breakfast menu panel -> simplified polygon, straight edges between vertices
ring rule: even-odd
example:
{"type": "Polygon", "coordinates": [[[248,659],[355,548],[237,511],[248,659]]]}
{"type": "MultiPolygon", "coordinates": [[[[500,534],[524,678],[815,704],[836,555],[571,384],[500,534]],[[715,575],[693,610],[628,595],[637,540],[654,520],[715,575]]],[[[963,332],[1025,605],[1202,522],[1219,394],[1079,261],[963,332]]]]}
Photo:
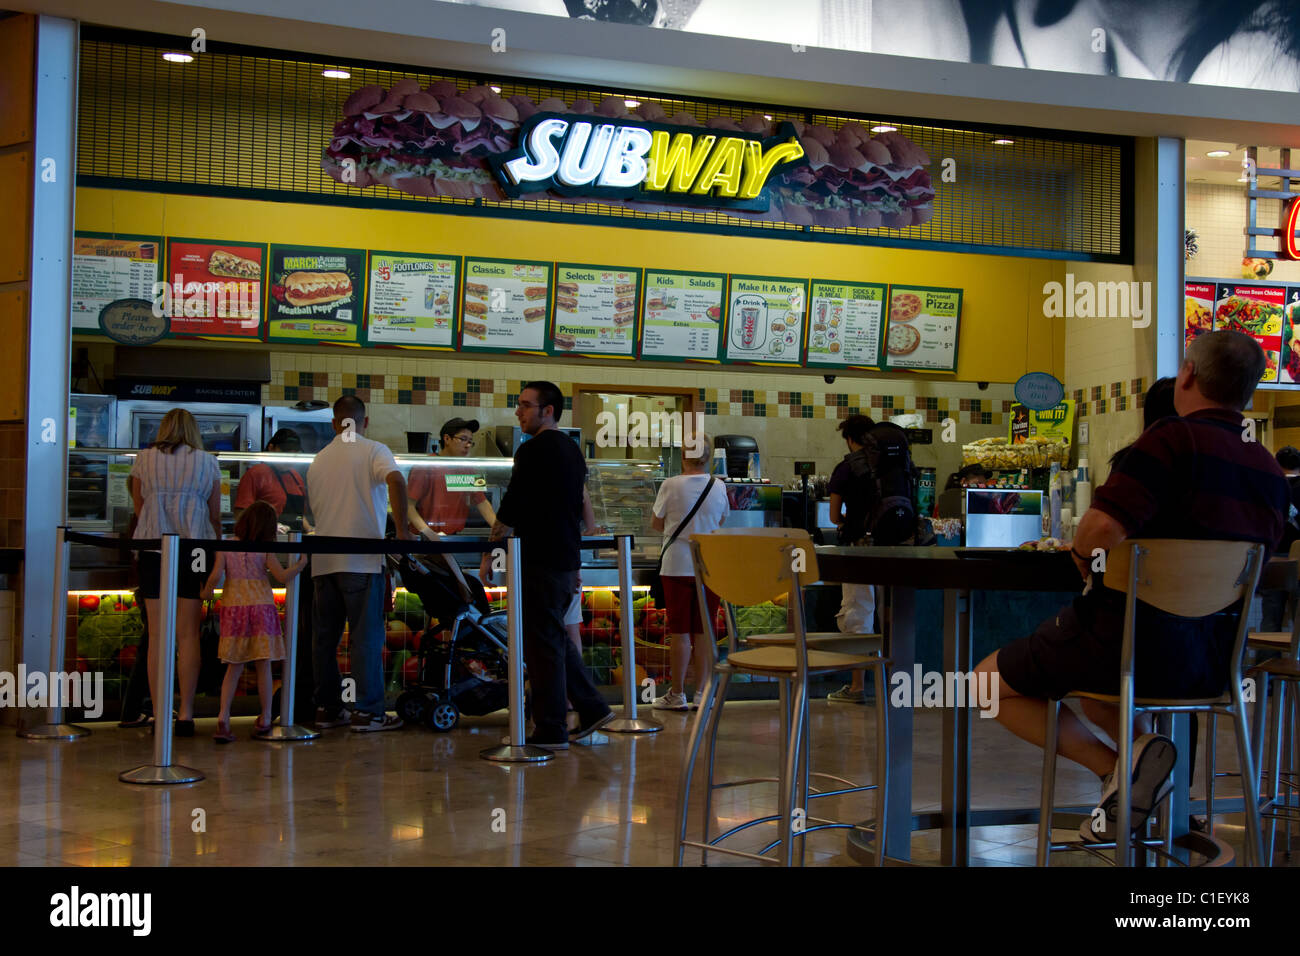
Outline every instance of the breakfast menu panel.
{"type": "Polygon", "coordinates": [[[261,339],[261,330],[264,267],[266,260],[266,246],[243,242],[222,242],[211,240],[168,238],[166,275],[173,292],[169,322],[170,334],[228,339],[261,339]]]}
{"type": "Polygon", "coordinates": [[[448,349],[455,348],[455,324],[460,260],[459,256],[380,252],[371,251],[369,256],[366,339],[369,344],[448,349]]]}
{"type": "Polygon", "coordinates": [[[636,341],[636,316],[640,270],[635,268],[557,263],[556,268],[552,338],[552,354],[582,354],[634,358],[636,341]]]}
{"type": "Polygon", "coordinates": [[[718,360],[722,340],[723,314],[726,297],[726,278],[725,274],[652,270],[645,271],[641,350],[641,357],[662,360],[718,360]]]}
{"type": "Polygon", "coordinates": [[[807,300],[807,282],[801,279],[732,275],[729,282],[727,318],[726,357],[728,361],[761,364],[800,366],[802,358],[804,316],[807,300]]]}
{"type": "Polygon", "coordinates": [[[105,306],[117,300],[129,298],[154,301],[154,285],[159,277],[161,238],[152,236],[111,236],[77,231],[74,238],[71,299],[71,328],[76,333],[100,334],[99,316],[105,306]]]}
{"type": "Polygon", "coordinates": [[[876,369],[880,367],[880,346],[883,327],[883,311],[887,288],[884,284],[816,281],[811,284],[807,357],[807,365],[814,366],[859,367],[876,369]]]}
{"type": "Polygon", "coordinates": [[[960,289],[897,285],[890,287],[888,317],[885,335],[885,367],[890,370],[956,371],[958,333],[963,293],[960,289]]]}
{"type": "Polygon", "coordinates": [[[465,277],[462,294],[461,351],[521,351],[545,353],[553,264],[545,262],[472,258],[465,261],[465,277]]]}
{"type": "Polygon", "coordinates": [[[364,250],[274,245],[270,246],[268,278],[270,293],[267,298],[267,323],[268,341],[357,345],[361,342],[366,255],[364,250]]]}

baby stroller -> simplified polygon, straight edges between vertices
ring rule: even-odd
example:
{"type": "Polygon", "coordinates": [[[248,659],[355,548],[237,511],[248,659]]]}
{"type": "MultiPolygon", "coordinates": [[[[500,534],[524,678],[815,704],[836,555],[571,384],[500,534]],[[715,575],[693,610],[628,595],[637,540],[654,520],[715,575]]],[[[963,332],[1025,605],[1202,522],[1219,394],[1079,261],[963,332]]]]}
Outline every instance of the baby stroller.
{"type": "Polygon", "coordinates": [[[421,555],[388,555],[390,566],[399,576],[404,587],[419,599],[430,619],[417,651],[419,663],[419,682],[406,688],[395,702],[398,715],[407,723],[423,723],[442,733],[457,727],[461,713],[478,717],[508,707],[507,634],[506,611],[492,612],[481,582],[472,575],[466,576],[450,554],[425,554],[421,555]],[[442,642],[441,631],[450,631],[450,642],[442,642]]]}

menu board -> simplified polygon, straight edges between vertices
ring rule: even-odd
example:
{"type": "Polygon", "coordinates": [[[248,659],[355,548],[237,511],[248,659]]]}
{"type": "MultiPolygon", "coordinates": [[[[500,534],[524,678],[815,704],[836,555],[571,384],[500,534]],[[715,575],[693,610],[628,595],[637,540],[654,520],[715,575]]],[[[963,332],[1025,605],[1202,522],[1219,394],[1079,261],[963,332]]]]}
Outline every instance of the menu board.
{"type": "Polygon", "coordinates": [[[887,289],[883,284],[820,281],[814,280],[811,286],[807,353],[806,364],[842,367],[879,368],[884,305],[887,289]]]}
{"type": "Polygon", "coordinates": [[[502,352],[515,351],[544,352],[551,287],[551,263],[494,259],[465,259],[460,350],[502,352]]]}
{"type": "Polygon", "coordinates": [[[272,245],[270,251],[270,294],[267,300],[267,341],[279,341],[360,344],[366,254],[363,250],[272,245]]]}
{"type": "Polygon", "coordinates": [[[128,298],[154,300],[154,283],[159,279],[161,238],[153,236],[113,235],[76,231],[74,238],[71,293],[71,326],[74,333],[100,334],[99,316],[104,307],[115,301],[128,298]]]}
{"type": "Polygon", "coordinates": [[[1282,347],[1283,319],[1286,291],[1283,287],[1246,284],[1228,284],[1220,283],[1217,288],[1217,299],[1214,317],[1214,329],[1242,332],[1254,338],[1265,352],[1266,366],[1261,383],[1277,383],[1282,347]]]}
{"type": "Polygon", "coordinates": [[[729,280],[727,319],[726,360],[736,362],[797,366],[801,364],[805,308],[807,300],[807,282],[801,279],[732,275],[729,280]]]}
{"type": "Polygon", "coordinates": [[[1297,349],[1296,334],[1295,330],[1300,323],[1300,287],[1287,287],[1283,321],[1283,343],[1280,374],[1280,382],[1287,384],[1300,384],[1300,349],[1297,349]]]}
{"type": "Polygon", "coordinates": [[[636,339],[636,315],[641,271],[634,268],[557,263],[556,272],[552,334],[552,352],[634,358],[636,339]]]}
{"type": "Polygon", "coordinates": [[[885,368],[892,370],[909,369],[956,372],[957,348],[963,292],[959,289],[913,286],[890,287],[888,319],[885,336],[885,368]]]}
{"type": "Polygon", "coordinates": [[[455,348],[455,324],[460,260],[458,256],[379,252],[370,251],[368,263],[367,324],[366,337],[369,344],[448,349],[455,348]]]}
{"type": "Polygon", "coordinates": [[[644,279],[644,298],[640,356],[661,360],[717,360],[722,340],[723,315],[726,287],[726,275],[713,273],[647,270],[644,279]]]}
{"type": "Polygon", "coordinates": [[[1216,296],[1216,284],[1211,282],[1186,282],[1185,287],[1185,311],[1184,342],[1185,346],[1198,336],[1207,332],[1213,331],[1216,296]]]}
{"type": "Polygon", "coordinates": [[[171,238],[167,240],[167,279],[171,284],[170,334],[177,335],[256,340],[261,338],[262,288],[265,253],[264,245],[171,238]]]}

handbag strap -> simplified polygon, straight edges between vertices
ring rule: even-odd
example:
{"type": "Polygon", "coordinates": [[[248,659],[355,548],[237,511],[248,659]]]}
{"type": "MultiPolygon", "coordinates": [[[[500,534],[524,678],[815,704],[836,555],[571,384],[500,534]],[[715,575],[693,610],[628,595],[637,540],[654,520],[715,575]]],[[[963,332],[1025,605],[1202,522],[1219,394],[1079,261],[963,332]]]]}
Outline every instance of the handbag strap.
{"type": "Polygon", "coordinates": [[[711,476],[703,491],[687,515],[679,524],[661,550],[660,559],[660,564],[669,547],[674,543],[686,525],[690,523],[708,496],[716,481],[716,476],[711,476]]]}

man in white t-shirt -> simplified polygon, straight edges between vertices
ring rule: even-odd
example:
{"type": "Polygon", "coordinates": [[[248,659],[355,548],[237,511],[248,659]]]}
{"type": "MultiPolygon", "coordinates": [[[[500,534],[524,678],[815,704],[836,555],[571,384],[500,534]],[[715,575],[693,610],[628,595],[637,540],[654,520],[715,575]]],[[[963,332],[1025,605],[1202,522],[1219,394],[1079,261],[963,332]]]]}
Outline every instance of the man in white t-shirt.
{"type": "MultiPolygon", "coordinates": [[[[316,686],[316,727],[329,728],[351,723],[353,732],[385,731],[401,727],[401,719],[386,713],[381,657],[385,638],[384,621],[383,554],[318,554],[313,558],[314,608],[313,668],[316,686]],[[336,656],[345,620],[349,626],[352,672],[358,686],[354,714],[342,703],[342,682],[336,656]]],[[[307,473],[307,489],[318,535],[382,540],[385,529],[385,514],[391,504],[399,538],[412,539],[405,517],[408,505],[406,483],[389,448],[363,436],[368,423],[364,402],[347,394],[334,403],[334,440],[317,454],[307,473]]]]}

